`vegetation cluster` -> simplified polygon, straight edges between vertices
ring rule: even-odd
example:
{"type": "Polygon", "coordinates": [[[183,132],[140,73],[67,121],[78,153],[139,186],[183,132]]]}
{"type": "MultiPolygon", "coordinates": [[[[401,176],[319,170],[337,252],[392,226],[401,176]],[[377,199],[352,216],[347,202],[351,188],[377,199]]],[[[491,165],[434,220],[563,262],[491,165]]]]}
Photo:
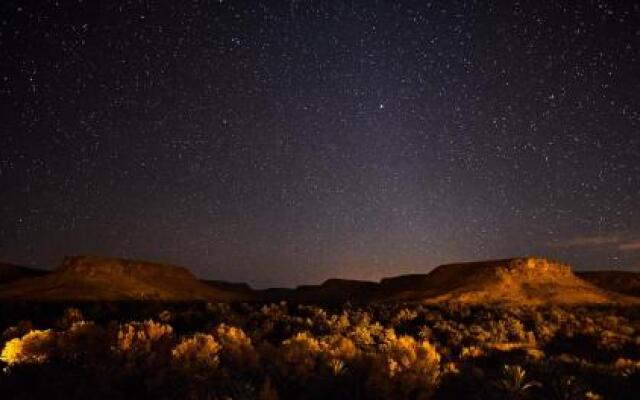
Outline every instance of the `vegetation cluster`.
{"type": "Polygon", "coordinates": [[[640,310],[636,307],[507,307],[448,304],[426,306],[414,303],[326,306],[295,304],[205,303],[183,304],[150,303],[136,304],[102,304],[31,306],[2,305],[0,394],[9,399],[65,398],[143,399],[450,399],[632,399],[640,392],[640,310]]]}

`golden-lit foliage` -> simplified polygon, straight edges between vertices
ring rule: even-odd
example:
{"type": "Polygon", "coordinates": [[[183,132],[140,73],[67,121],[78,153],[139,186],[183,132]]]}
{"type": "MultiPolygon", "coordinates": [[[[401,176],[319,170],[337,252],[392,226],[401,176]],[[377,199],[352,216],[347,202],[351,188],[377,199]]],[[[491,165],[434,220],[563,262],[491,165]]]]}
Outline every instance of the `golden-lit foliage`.
{"type": "Polygon", "coordinates": [[[235,368],[246,369],[254,368],[257,364],[258,360],[258,356],[249,337],[245,333],[242,329],[224,324],[220,324],[215,331],[216,337],[222,347],[221,356],[235,368]]]}
{"type": "Polygon", "coordinates": [[[55,333],[50,330],[32,330],[20,338],[13,339],[7,342],[4,347],[0,356],[0,360],[10,365],[18,363],[43,363],[50,357],[55,344],[56,338],[55,333]]]}
{"type": "Polygon", "coordinates": [[[618,358],[613,364],[612,366],[615,373],[620,374],[626,376],[630,376],[636,373],[640,372],[640,360],[633,360],[625,358],[618,358]]]}
{"type": "Polygon", "coordinates": [[[156,322],[152,320],[148,320],[143,322],[133,322],[122,325],[117,333],[117,349],[123,353],[132,352],[150,352],[156,344],[169,340],[173,332],[172,326],[156,322]]]}
{"type": "Polygon", "coordinates": [[[296,399],[313,392],[322,398],[344,398],[383,399],[466,398],[458,394],[446,398],[442,393],[471,385],[469,390],[494,393],[497,398],[547,398],[549,393],[571,399],[592,399],[617,397],[605,392],[609,386],[574,379],[574,375],[594,376],[628,383],[636,380],[640,373],[640,320],[636,311],[626,309],[616,313],[589,309],[480,307],[473,309],[455,305],[438,308],[412,304],[393,305],[385,304],[364,308],[323,308],[315,306],[280,303],[267,305],[205,305],[200,309],[192,307],[183,312],[173,308],[160,308],[149,314],[164,321],[113,321],[105,325],[83,320],[87,313],[76,309],[66,309],[61,318],[53,319],[53,330],[37,330],[26,320],[4,330],[1,360],[8,365],[4,373],[18,374],[22,365],[38,368],[75,366],[91,375],[107,367],[115,376],[104,378],[128,381],[137,376],[149,391],[156,387],[163,396],[168,384],[181,394],[171,398],[206,398],[207,393],[231,390],[231,398],[296,399]]]}
{"type": "Polygon", "coordinates": [[[288,373],[302,380],[308,379],[314,371],[318,361],[318,357],[321,351],[321,347],[320,343],[313,335],[308,332],[301,332],[282,342],[277,362],[279,367],[283,373],[288,373]]]}
{"type": "Polygon", "coordinates": [[[125,367],[134,370],[143,367],[155,368],[166,363],[170,360],[170,351],[172,346],[173,336],[173,328],[169,325],[156,322],[152,320],[148,320],[143,322],[132,322],[121,325],[118,329],[116,333],[114,349],[116,354],[126,361],[125,367]]]}
{"type": "Polygon", "coordinates": [[[401,336],[396,338],[389,339],[382,351],[374,356],[373,361],[372,373],[369,382],[370,388],[376,392],[385,394],[389,397],[399,393],[402,398],[408,398],[411,393],[421,393],[421,396],[427,396],[435,389],[440,376],[440,355],[432,344],[426,341],[417,341],[411,336],[401,336]]]}
{"type": "Polygon", "coordinates": [[[181,338],[180,342],[172,349],[172,361],[175,367],[189,371],[195,371],[217,367],[219,363],[219,353],[221,349],[221,345],[216,341],[212,335],[208,334],[196,333],[195,335],[181,338]]]}

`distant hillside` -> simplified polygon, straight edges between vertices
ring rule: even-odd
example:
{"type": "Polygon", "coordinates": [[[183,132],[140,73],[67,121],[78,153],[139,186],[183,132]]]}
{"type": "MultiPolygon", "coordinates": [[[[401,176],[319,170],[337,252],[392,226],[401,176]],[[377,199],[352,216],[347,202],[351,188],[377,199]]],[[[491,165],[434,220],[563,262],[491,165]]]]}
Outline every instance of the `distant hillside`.
{"type": "Polygon", "coordinates": [[[381,280],[381,300],[420,300],[432,302],[445,301],[456,301],[466,303],[493,303],[500,302],[537,305],[544,304],[600,303],[622,301],[626,299],[596,287],[574,275],[568,265],[541,258],[517,258],[511,259],[455,264],[439,266],[426,275],[409,277],[405,276],[381,280]]]}
{"type": "Polygon", "coordinates": [[[157,300],[176,301],[204,300],[211,301],[225,301],[244,300],[250,298],[245,294],[216,288],[199,281],[185,268],[149,262],[91,257],[70,257],[65,259],[62,265],[50,274],[33,278],[19,280],[0,287],[0,300],[27,300],[64,301],[68,300],[87,301],[157,300]]]}
{"type": "Polygon", "coordinates": [[[379,288],[376,282],[354,280],[336,279],[330,279],[319,285],[307,285],[299,286],[294,289],[282,289],[278,288],[268,289],[260,291],[260,297],[267,301],[279,301],[284,300],[298,303],[313,302],[331,303],[356,302],[360,303],[370,301],[379,288]]]}
{"type": "Polygon", "coordinates": [[[29,278],[46,275],[48,271],[41,270],[20,266],[4,263],[0,263],[0,284],[5,284],[16,281],[22,279],[29,278]]]}
{"type": "Polygon", "coordinates": [[[640,272],[624,271],[610,271],[591,271],[577,272],[576,275],[585,280],[603,289],[628,295],[640,297],[640,272]]]}
{"type": "Polygon", "coordinates": [[[542,304],[559,304],[625,302],[630,299],[599,288],[575,276],[568,265],[551,261],[543,258],[516,258],[510,259],[443,265],[436,268],[427,274],[405,275],[382,279],[379,283],[362,281],[330,280],[319,286],[301,286],[295,289],[270,289],[263,292],[270,301],[285,300],[296,302],[307,302],[328,303],[349,301],[358,303],[388,301],[412,301],[435,302],[451,301],[466,303],[508,303],[537,305],[542,304]]]}
{"type": "Polygon", "coordinates": [[[244,293],[249,295],[253,295],[254,291],[247,283],[243,283],[231,282],[216,280],[201,280],[201,282],[213,288],[221,290],[226,291],[237,293],[244,293]]]}
{"type": "Polygon", "coordinates": [[[300,286],[294,289],[280,289],[252,290],[247,284],[218,281],[200,281],[185,268],[151,262],[89,257],[68,257],[59,268],[50,273],[12,266],[3,266],[0,270],[0,300],[53,301],[113,301],[136,300],[191,301],[218,301],[222,302],[243,301],[287,301],[297,303],[359,303],[397,301],[443,302],[452,301],[472,304],[505,303],[536,305],[621,302],[640,302],[635,298],[623,294],[637,294],[639,283],[638,275],[618,274],[607,272],[579,274],[598,286],[576,276],[568,265],[541,258],[520,258],[442,265],[427,274],[406,275],[382,279],[379,283],[375,282],[337,279],[330,279],[319,285],[300,286]]]}

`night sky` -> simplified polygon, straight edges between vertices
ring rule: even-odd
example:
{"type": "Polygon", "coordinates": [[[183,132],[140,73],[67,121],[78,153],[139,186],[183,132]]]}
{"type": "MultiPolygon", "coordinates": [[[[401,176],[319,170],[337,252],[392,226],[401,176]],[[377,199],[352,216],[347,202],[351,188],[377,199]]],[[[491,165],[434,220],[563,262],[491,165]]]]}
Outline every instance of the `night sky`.
{"type": "Polygon", "coordinates": [[[248,282],[258,287],[316,283],[330,277],[373,279],[410,272],[426,272],[440,263],[535,254],[559,258],[581,269],[640,269],[640,5],[622,1],[398,1],[144,1],[59,1],[24,3],[2,0],[0,19],[0,260],[52,269],[65,254],[92,254],[155,260],[187,266],[200,277],[248,282]]]}

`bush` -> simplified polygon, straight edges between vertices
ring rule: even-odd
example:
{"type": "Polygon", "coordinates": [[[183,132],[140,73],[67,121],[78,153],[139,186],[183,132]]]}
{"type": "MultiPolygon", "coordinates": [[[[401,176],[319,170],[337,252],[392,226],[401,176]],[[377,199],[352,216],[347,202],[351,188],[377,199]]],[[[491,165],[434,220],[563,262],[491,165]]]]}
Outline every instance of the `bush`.
{"type": "Polygon", "coordinates": [[[86,362],[103,362],[108,352],[108,343],[106,331],[92,322],[80,321],[72,323],[70,327],[65,331],[58,334],[58,339],[57,344],[62,358],[68,361],[77,362],[81,361],[86,362]]]}
{"type": "Polygon", "coordinates": [[[427,341],[417,341],[409,336],[402,336],[394,340],[390,341],[380,354],[374,354],[371,375],[368,385],[371,391],[384,398],[390,398],[399,396],[404,399],[429,396],[436,389],[440,376],[440,355],[434,346],[427,341]]]}
{"type": "Polygon", "coordinates": [[[308,332],[301,332],[284,341],[281,346],[278,355],[277,365],[283,375],[292,377],[297,380],[305,381],[313,374],[317,367],[318,358],[322,349],[319,341],[308,332]]]}
{"type": "Polygon", "coordinates": [[[251,340],[242,329],[224,324],[220,324],[216,329],[215,333],[218,341],[222,345],[221,356],[225,363],[232,368],[244,371],[250,370],[256,367],[258,362],[258,355],[254,348],[251,340]]]}
{"type": "Polygon", "coordinates": [[[150,366],[158,365],[168,361],[173,337],[173,328],[169,325],[158,323],[152,320],[148,320],[143,322],[132,322],[121,325],[118,329],[114,349],[116,353],[121,356],[129,367],[150,366]]]}
{"type": "Polygon", "coordinates": [[[172,349],[172,362],[175,367],[190,372],[196,372],[206,370],[217,367],[219,363],[219,354],[222,346],[216,341],[212,335],[198,333],[190,337],[183,337],[179,343],[172,349]]]}
{"type": "Polygon", "coordinates": [[[32,330],[20,338],[16,338],[11,340],[6,343],[0,356],[0,360],[10,365],[25,363],[31,363],[38,364],[46,362],[51,356],[55,347],[56,337],[55,333],[50,330],[32,330]]]}

